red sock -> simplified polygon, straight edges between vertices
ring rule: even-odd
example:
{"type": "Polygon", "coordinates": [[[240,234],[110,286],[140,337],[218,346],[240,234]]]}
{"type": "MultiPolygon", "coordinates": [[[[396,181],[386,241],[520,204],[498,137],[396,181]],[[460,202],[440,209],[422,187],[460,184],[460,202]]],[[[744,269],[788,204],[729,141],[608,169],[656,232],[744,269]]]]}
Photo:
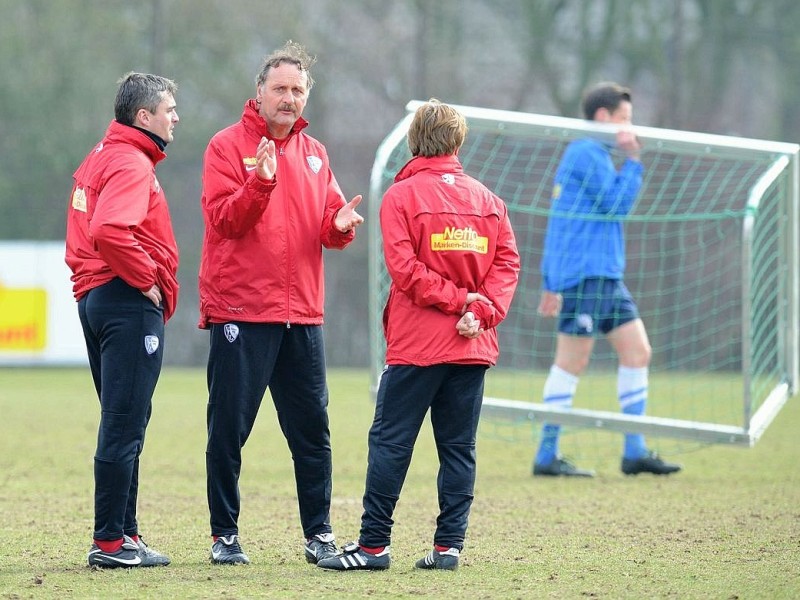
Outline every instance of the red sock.
{"type": "Polygon", "coordinates": [[[213,541],[214,542],[216,542],[219,536],[215,535],[212,535],[213,541]]]}
{"type": "Polygon", "coordinates": [[[133,535],[129,536],[132,540],[138,544],[140,537],[139,539],[138,533],[137,535],[133,535]]]}
{"type": "Polygon", "coordinates": [[[95,545],[97,545],[103,552],[112,553],[118,551],[121,547],[123,543],[123,538],[119,538],[118,540],[93,540],[95,545]]]}
{"type": "Polygon", "coordinates": [[[450,547],[449,546],[445,546],[434,544],[434,549],[439,552],[441,553],[446,551],[450,549],[450,547]]]}
{"type": "Polygon", "coordinates": [[[383,551],[385,548],[385,546],[379,547],[366,547],[362,545],[360,545],[360,549],[369,554],[376,555],[383,551]]]}

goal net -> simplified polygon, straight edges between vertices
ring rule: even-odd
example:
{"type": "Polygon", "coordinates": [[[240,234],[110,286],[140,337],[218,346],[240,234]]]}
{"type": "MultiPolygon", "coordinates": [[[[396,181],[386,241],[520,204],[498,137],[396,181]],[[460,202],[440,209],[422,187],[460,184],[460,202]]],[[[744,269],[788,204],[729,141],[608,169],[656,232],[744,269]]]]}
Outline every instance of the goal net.
{"type": "MultiPolygon", "coordinates": [[[[639,197],[624,225],[627,253],[625,282],[637,303],[653,349],[646,417],[621,414],[616,397],[616,356],[606,341],[598,337],[588,370],[583,374],[571,410],[546,407],[541,398],[543,384],[554,356],[557,320],[536,315],[541,289],[540,263],[554,174],[565,147],[572,140],[589,135],[612,142],[614,126],[567,118],[457,106],[467,119],[470,131],[459,155],[465,171],[492,189],[508,206],[522,261],[519,285],[508,317],[499,327],[501,355],[497,366],[487,372],[483,414],[488,416],[657,435],[709,443],[754,444],[796,388],[798,373],[798,145],[636,126],[635,131],[643,143],[644,180],[639,197]]],[[[382,197],[398,170],[410,158],[405,135],[419,102],[409,102],[406,117],[390,132],[377,151],[371,178],[368,222],[370,275],[370,351],[371,383],[375,391],[383,366],[385,348],[381,317],[390,282],[383,260],[378,211],[382,197]]]]}

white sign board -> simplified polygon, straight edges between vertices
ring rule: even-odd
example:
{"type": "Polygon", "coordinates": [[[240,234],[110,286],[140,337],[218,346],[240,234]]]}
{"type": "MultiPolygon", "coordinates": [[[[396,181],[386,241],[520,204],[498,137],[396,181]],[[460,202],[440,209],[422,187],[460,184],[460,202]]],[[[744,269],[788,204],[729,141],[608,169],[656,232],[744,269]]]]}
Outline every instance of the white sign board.
{"type": "Polygon", "coordinates": [[[72,294],[71,272],[64,262],[65,242],[6,241],[0,243],[0,365],[82,365],[88,363],[86,348],[78,316],[77,305],[72,294]]]}

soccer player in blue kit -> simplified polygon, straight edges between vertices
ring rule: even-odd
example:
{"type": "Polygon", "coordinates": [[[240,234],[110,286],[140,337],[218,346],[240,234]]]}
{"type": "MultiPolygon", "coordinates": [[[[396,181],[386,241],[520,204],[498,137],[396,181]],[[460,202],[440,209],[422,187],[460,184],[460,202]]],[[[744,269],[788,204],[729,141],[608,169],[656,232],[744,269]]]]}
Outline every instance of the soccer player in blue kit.
{"type": "MultiPolygon", "coordinates": [[[[623,222],[633,206],[642,184],[641,144],[631,128],[632,103],[630,90],[613,82],[604,82],[590,88],[583,97],[583,111],[587,120],[617,125],[616,146],[626,157],[618,170],[613,161],[610,146],[591,137],[575,140],[568,145],[556,172],[542,261],[543,291],[538,311],[543,316],[559,318],[556,354],[544,387],[544,403],[550,406],[570,409],[580,376],[588,365],[597,332],[604,334],[618,356],[618,398],[623,414],[644,415],[647,399],[651,347],[636,305],[624,283],[625,253],[623,222]]],[[[533,468],[533,476],[594,476],[592,471],[580,469],[559,455],[560,425],[544,424],[533,468]]],[[[643,434],[625,433],[621,472],[631,475],[647,472],[662,476],[679,471],[681,466],[667,462],[648,449],[643,434]]]]}

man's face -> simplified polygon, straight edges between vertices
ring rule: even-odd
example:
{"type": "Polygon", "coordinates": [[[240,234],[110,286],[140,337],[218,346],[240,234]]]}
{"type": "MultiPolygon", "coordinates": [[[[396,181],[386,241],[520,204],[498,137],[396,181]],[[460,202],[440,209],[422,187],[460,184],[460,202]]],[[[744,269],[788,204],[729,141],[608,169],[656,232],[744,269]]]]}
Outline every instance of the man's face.
{"type": "Polygon", "coordinates": [[[260,103],[259,113],[265,120],[272,135],[276,138],[281,139],[287,136],[296,121],[302,114],[308,98],[307,73],[299,69],[297,65],[289,63],[282,63],[277,67],[271,68],[264,83],[257,87],[256,98],[260,103]]]}
{"type": "Polygon", "coordinates": [[[165,92],[161,101],[157,107],[155,113],[151,113],[146,109],[140,109],[138,119],[140,122],[139,126],[155,134],[167,142],[172,142],[174,137],[173,132],[175,126],[179,120],[176,110],[176,104],[173,95],[165,92]]]}
{"type": "Polygon", "coordinates": [[[632,121],[632,103],[628,101],[623,100],[615,110],[609,113],[609,122],[612,123],[622,125],[631,125],[632,121]]]}

